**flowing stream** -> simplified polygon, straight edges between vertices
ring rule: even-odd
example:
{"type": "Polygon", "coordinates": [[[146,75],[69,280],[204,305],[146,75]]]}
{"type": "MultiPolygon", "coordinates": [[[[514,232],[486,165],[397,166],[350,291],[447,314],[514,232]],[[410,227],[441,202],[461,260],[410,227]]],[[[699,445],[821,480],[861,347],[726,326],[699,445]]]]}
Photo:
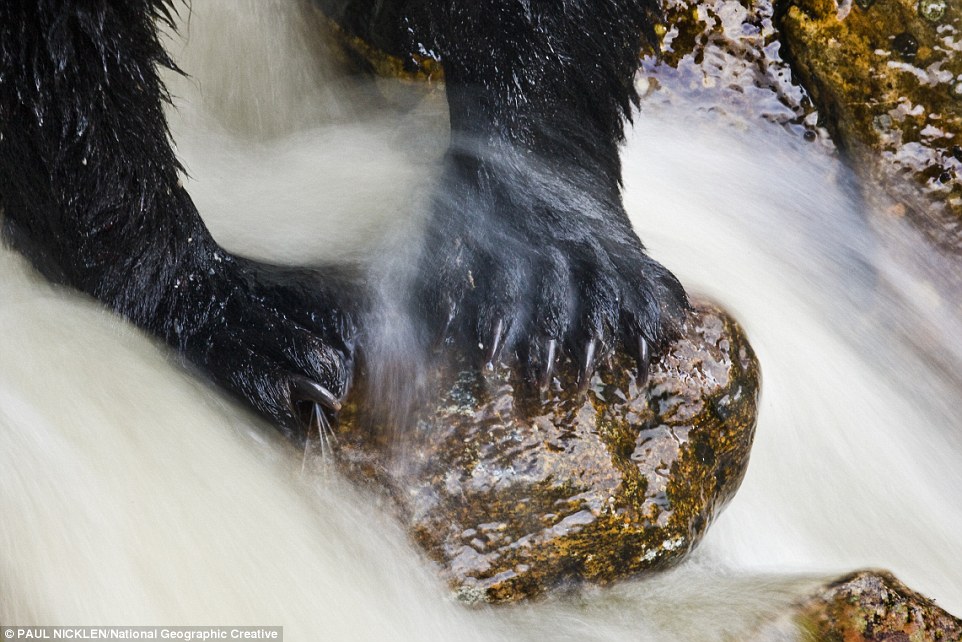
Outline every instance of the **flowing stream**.
{"type": "MultiPolygon", "coordinates": [[[[665,105],[653,100],[642,105],[625,152],[626,206],[651,253],[674,271],[690,289],[720,300],[742,321],[763,365],[763,394],[753,459],[741,490],[688,561],[668,573],[522,606],[469,609],[453,601],[381,501],[330,473],[304,477],[297,454],[259,420],[185,370],[163,347],[89,300],[45,283],[10,249],[0,248],[0,624],[282,624],[288,640],[346,639],[489,640],[587,639],[702,640],[741,638],[763,625],[764,639],[793,639],[792,627],[775,616],[823,579],[864,566],[887,568],[958,616],[962,612],[962,414],[957,403],[962,371],[962,319],[939,303],[950,268],[906,227],[874,224],[837,161],[820,147],[763,121],[703,105],[665,105]]],[[[446,135],[443,96],[336,77],[295,2],[220,0],[194,4],[170,50],[191,78],[169,80],[175,101],[171,125],[195,200],[217,239],[234,252],[281,261],[343,260],[378,254],[403,258],[430,190],[446,135]],[[389,107],[371,91],[389,94],[389,107]]]]}

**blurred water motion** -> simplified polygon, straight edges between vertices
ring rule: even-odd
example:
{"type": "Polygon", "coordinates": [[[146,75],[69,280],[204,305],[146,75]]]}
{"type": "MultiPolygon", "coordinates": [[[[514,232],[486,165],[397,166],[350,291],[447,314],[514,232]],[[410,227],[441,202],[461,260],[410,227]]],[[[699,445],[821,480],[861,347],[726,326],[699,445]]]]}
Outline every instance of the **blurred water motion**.
{"type": "MultiPolygon", "coordinates": [[[[404,533],[373,498],[330,474],[300,477],[298,456],[253,417],[172,364],[162,349],[92,303],[48,286],[6,248],[0,254],[0,558],[0,622],[32,624],[282,624],[289,639],[601,639],[704,640],[740,637],[809,589],[817,578],[867,565],[885,567],[956,615],[962,612],[962,562],[957,547],[962,527],[962,432],[958,404],[960,319],[942,301],[951,296],[950,266],[915,239],[910,229],[866,215],[835,159],[774,125],[697,106],[650,106],[638,116],[625,157],[626,206],[650,252],[692,288],[725,303],[745,325],[763,367],[762,410],[751,464],[741,491],[689,561],[670,573],[600,591],[509,609],[465,609],[451,600],[404,533]]],[[[364,86],[331,77],[310,38],[302,37],[294,2],[198,2],[172,52],[192,78],[171,81],[178,109],[171,116],[175,138],[190,175],[191,192],[217,238],[231,250],[295,262],[388,254],[403,263],[445,142],[443,98],[436,95],[400,112],[366,103],[364,86]]]]}

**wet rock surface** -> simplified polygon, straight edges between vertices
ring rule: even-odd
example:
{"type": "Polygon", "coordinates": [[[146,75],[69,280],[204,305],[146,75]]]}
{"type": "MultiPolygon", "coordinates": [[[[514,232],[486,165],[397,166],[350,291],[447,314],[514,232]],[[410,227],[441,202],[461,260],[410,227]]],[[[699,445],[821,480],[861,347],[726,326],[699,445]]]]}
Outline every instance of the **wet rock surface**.
{"type": "Polygon", "coordinates": [[[911,590],[889,573],[882,571],[865,570],[853,573],[831,583],[798,607],[794,620],[807,639],[833,641],[863,641],[884,640],[892,642],[955,641],[962,639],[962,621],[937,606],[934,602],[911,590]]]}
{"type": "Polygon", "coordinates": [[[787,0],[780,26],[795,71],[816,102],[821,118],[863,181],[863,190],[869,198],[883,195],[893,203],[889,211],[909,217],[938,245],[956,252],[962,248],[962,46],[962,5],[952,0],[856,0],[838,3],[834,0],[787,0]]]}
{"type": "MultiPolygon", "coordinates": [[[[647,384],[637,386],[632,358],[616,354],[584,393],[558,387],[543,400],[510,368],[482,374],[472,359],[432,373],[429,398],[435,400],[417,413],[399,440],[356,414],[369,403],[358,397],[344,412],[338,431],[337,463],[350,477],[373,483],[392,497],[410,532],[462,600],[500,602],[536,596],[558,586],[585,581],[602,584],[679,561],[697,543],[719,510],[733,496],[745,473],[754,432],[759,381],[758,363],[739,326],[720,309],[702,302],[686,323],[683,335],[652,368],[647,384]]],[[[562,380],[573,381],[573,372],[561,372],[562,380]]]]}
{"type": "Polygon", "coordinates": [[[695,106],[704,111],[723,112],[738,119],[760,119],[783,126],[792,133],[813,141],[816,136],[817,113],[805,90],[793,79],[791,69],[782,56],[782,47],[775,24],[775,8],[770,0],[663,0],[664,22],[656,28],[661,37],[659,51],[643,50],[641,80],[645,93],[642,109],[652,102],[688,107],[695,106]]]}

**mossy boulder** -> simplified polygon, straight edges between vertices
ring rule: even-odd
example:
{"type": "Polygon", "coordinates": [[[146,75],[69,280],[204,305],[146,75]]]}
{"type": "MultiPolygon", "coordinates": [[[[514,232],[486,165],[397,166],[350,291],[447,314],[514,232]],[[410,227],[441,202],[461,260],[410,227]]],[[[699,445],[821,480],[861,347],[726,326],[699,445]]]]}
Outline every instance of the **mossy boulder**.
{"type": "Polygon", "coordinates": [[[937,245],[957,251],[962,248],[962,156],[962,5],[954,0],[855,0],[839,3],[834,0],[785,0],[780,26],[793,68],[816,102],[820,116],[862,180],[867,197],[885,196],[891,212],[911,218],[937,245]]]}
{"type": "MultiPolygon", "coordinates": [[[[615,353],[582,394],[572,385],[541,395],[512,367],[484,373],[473,360],[462,359],[432,372],[427,403],[402,430],[403,447],[381,427],[368,425],[355,410],[369,405],[361,396],[345,409],[338,431],[337,461],[350,477],[371,481],[393,498],[416,543],[439,565],[441,574],[462,600],[500,602],[537,596],[559,585],[584,581],[601,584],[678,562],[698,542],[722,506],[733,496],[745,473],[755,427],[759,379],[758,364],[741,328],[719,308],[701,302],[684,324],[683,334],[652,367],[648,381],[639,387],[632,358],[615,353]]],[[[574,381],[574,372],[561,372],[560,380],[574,381]]]]}

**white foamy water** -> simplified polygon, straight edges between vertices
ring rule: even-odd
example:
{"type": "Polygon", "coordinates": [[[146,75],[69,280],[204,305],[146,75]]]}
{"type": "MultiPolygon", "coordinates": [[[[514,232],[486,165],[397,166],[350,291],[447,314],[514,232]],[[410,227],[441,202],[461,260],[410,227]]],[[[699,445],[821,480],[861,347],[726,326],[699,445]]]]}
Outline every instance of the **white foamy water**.
{"type": "MultiPolygon", "coordinates": [[[[345,639],[491,640],[592,639],[707,640],[743,635],[809,589],[817,578],[868,565],[888,568],[956,614],[962,613],[962,502],[962,428],[957,403],[959,319],[932,304],[939,283],[917,276],[938,262],[904,230],[874,230],[865,225],[833,159],[767,125],[689,109],[649,107],[639,116],[625,158],[626,204],[650,250],[689,286],[726,304],[745,325],[763,366],[764,386],[755,450],[743,487],[690,560],[668,574],[528,606],[471,610],[454,603],[382,504],[330,473],[311,479],[299,474],[299,457],[259,421],[184,370],[158,345],[95,304],[46,284],[11,250],[0,249],[0,552],[0,624],[282,624],[288,640],[345,639]],[[938,369],[912,344],[922,335],[940,342],[938,369]]],[[[332,77],[289,2],[196,3],[187,29],[171,50],[193,78],[172,83],[179,107],[171,120],[180,153],[191,175],[190,190],[215,235],[231,250],[282,260],[343,259],[381,252],[421,214],[445,136],[443,105],[436,96],[410,109],[380,109],[357,85],[332,77]]],[[[775,625],[767,635],[791,638],[789,630],[775,625]]]]}

